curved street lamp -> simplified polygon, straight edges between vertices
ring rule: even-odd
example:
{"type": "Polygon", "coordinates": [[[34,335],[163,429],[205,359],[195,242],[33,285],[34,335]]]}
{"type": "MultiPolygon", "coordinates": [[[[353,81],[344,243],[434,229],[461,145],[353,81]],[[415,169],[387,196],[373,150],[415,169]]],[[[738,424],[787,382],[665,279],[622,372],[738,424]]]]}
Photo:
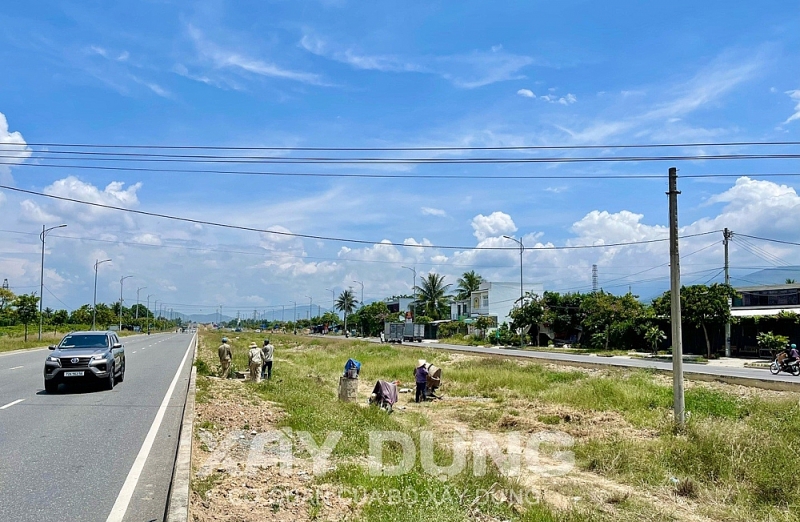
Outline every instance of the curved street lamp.
{"type": "MultiPolygon", "coordinates": [[[[503,235],[503,238],[509,239],[515,242],[519,245],[520,249],[520,297],[519,301],[520,305],[520,309],[523,305],[523,255],[525,247],[522,241],[506,235],[503,235]]],[[[523,333],[519,333],[520,337],[520,345],[522,348],[523,342],[523,333]]]]}
{"type": "Polygon", "coordinates": [[[96,260],[96,263],[94,265],[95,272],[94,285],[93,308],[92,326],[92,330],[95,330],[96,326],[96,298],[97,282],[98,266],[101,264],[112,261],[111,259],[106,259],[104,260],[96,260]]]}
{"type": "Polygon", "coordinates": [[[118,331],[122,332],[122,314],[123,292],[123,281],[134,276],[130,275],[121,277],[120,282],[120,290],[119,313],[119,329],[118,331]]]}
{"type": "Polygon", "coordinates": [[[42,243],[41,260],[40,283],[39,321],[38,340],[41,340],[42,336],[43,320],[42,314],[43,306],[43,273],[44,267],[45,245],[45,238],[47,233],[52,230],[59,228],[67,227],[67,223],[52,227],[46,229],[44,224],[40,237],[42,243]]]}

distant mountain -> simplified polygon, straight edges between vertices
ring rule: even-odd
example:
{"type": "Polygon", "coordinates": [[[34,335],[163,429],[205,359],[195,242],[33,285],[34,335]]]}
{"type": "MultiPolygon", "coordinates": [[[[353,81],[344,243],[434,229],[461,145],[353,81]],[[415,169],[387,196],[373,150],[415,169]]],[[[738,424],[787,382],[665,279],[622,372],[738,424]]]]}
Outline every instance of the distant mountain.
{"type": "Polygon", "coordinates": [[[785,267],[778,267],[760,270],[740,277],[731,276],[731,283],[734,287],[741,286],[784,284],[787,279],[792,279],[800,283],[800,266],[787,266],[785,267]]]}

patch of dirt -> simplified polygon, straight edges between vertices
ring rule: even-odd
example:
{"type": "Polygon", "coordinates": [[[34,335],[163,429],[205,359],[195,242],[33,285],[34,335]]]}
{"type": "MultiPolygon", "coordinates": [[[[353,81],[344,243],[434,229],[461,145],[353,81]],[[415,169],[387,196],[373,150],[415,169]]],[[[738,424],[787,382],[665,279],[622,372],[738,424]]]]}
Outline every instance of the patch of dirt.
{"type": "Polygon", "coordinates": [[[251,522],[270,520],[292,522],[315,521],[342,521],[354,518],[358,508],[351,499],[341,497],[334,487],[314,484],[312,470],[306,461],[295,458],[291,469],[282,466],[279,452],[267,440],[271,434],[280,434],[277,424],[285,415],[278,405],[253,398],[242,381],[214,379],[209,403],[196,404],[195,435],[193,442],[193,481],[190,516],[193,522],[227,521],[232,522],[251,522]],[[254,455],[253,447],[259,451],[254,455]]]}
{"type": "MultiPolygon", "coordinates": [[[[547,433],[564,433],[576,440],[592,437],[604,437],[616,434],[625,437],[648,438],[657,437],[656,431],[635,429],[616,412],[583,412],[566,407],[522,400],[506,401],[502,405],[490,400],[459,397],[418,405],[429,411],[429,421],[439,440],[449,443],[454,433],[469,433],[477,429],[463,420],[473,412],[491,419],[490,410],[501,410],[494,424],[478,428],[498,436],[506,431],[521,431],[528,434],[547,433]]],[[[540,501],[555,509],[566,511],[574,508],[591,509],[613,516],[618,512],[620,499],[631,500],[648,505],[657,513],[671,519],[692,522],[708,522],[712,520],[699,514],[700,508],[698,503],[676,496],[669,487],[653,492],[616,482],[600,475],[575,468],[564,474],[554,471],[564,466],[564,461],[544,449],[538,454],[538,471],[524,471],[518,476],[519,483],[536,495],[540,501]]]]}

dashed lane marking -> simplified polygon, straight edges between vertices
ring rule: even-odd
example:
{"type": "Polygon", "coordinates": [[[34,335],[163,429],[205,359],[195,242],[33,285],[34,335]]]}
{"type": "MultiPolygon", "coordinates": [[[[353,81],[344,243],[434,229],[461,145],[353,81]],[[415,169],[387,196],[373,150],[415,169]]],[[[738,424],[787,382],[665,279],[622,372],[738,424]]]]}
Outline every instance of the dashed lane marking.
{"type": "Polygon", "coordinates": [[[13,401],[5,405],[0,407],[0,410],[4,410],[10,407],[20,403],[24,401],[26,399],[20,399],[13,401]]]}

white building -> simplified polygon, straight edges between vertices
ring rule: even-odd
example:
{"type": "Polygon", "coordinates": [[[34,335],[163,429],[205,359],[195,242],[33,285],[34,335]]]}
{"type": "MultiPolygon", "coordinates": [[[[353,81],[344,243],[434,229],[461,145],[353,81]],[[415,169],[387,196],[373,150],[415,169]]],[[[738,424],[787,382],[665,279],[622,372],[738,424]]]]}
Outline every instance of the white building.
{"type": "MultiPolygon", "coordinates": [[[[472,292],[470,299],[466,301],[456,301],[451,304],[451,320],[458,320],[467,317],[474,319],[481,316],[487,316],[494,319],[496,326],[511,322],[509,315],[510,311],[519,300],[520,296],[520,288],[519,283],[507,282],[482,282],[477,291],[472,292]]],[[[539,296],[543,295],[543,285],[539,283],[522,285],[525,294],[531,292],[539,296]]]]}

